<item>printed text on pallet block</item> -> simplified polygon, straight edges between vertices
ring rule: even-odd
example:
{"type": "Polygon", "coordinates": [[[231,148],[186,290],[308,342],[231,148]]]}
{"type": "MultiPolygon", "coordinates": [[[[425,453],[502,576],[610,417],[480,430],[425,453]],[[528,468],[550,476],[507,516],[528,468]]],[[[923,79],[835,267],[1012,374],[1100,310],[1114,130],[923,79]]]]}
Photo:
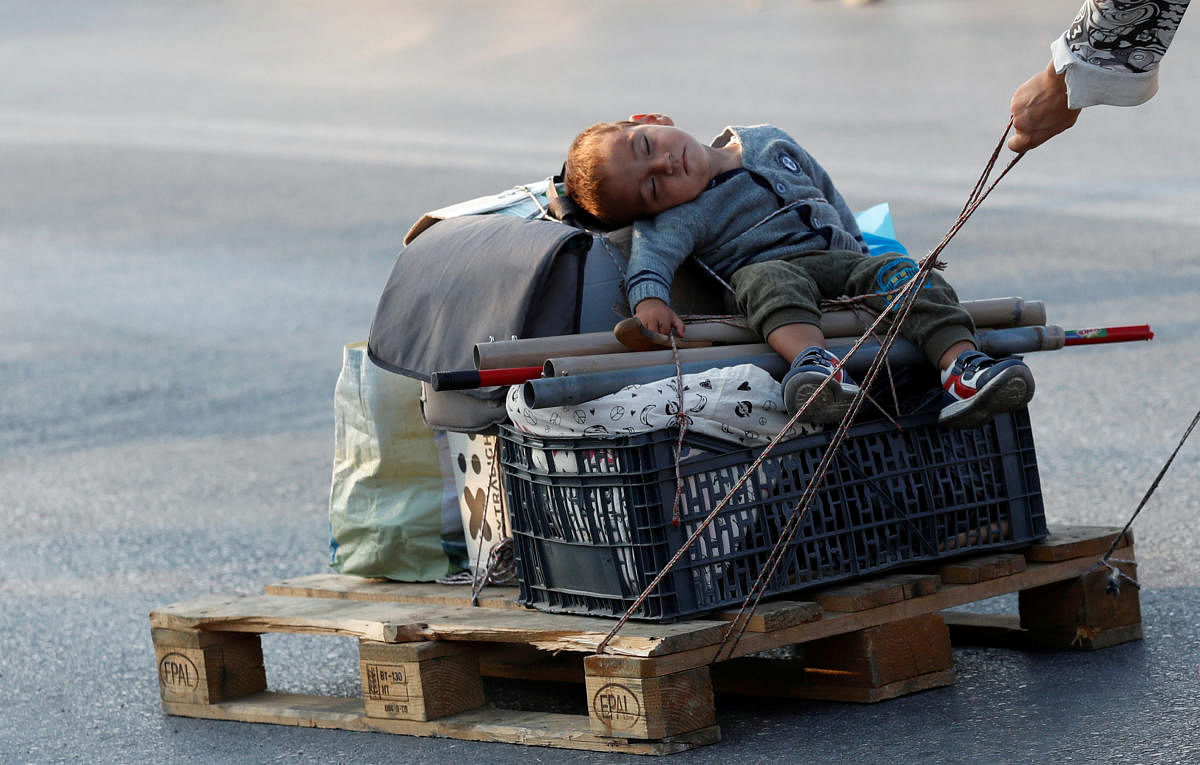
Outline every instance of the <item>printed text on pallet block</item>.
{"type": "Polygon", "coordinates": [[[484,705],[484,697],[477,653],[462,645],[448,642],[423,642],[395,644],[361,640],[359,646],[364,708],[368,717],[428,721],[484,705]]]}

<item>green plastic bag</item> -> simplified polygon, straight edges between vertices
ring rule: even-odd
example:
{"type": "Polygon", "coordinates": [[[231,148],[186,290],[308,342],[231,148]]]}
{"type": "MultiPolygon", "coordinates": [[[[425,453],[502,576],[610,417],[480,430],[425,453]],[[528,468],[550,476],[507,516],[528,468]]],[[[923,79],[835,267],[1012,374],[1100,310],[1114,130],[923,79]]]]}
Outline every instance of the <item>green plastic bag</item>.
{"type": "Polygon", "coordinates": [[[460,570],[450,559],[443,544],[443,476],[432,430],[425,425],[420,412],[420,381],[382,370],[368,359],[365,341],[345,346],[343,364],[335,389],[335,449],[329,512],[331,532],[331,568],[342,573],[404,581],[432,581],[460,570]]]}

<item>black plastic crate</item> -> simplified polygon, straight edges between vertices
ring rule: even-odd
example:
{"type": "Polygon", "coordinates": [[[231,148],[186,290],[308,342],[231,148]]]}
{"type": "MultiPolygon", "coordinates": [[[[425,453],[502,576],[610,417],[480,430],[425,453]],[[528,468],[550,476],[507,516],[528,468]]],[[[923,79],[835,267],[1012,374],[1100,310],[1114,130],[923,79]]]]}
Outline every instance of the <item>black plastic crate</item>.
{"type": "MultiPolygon", "coordinates": [[[[1029,416],[1024,409],[972,430],[939,428],[935,411],[899,419],[901,430],[886,421],[854,426],[766,590],[767,595],[792,592],[910,564],[984,550],[1020,547],[1047,535],[1029,416]]],[[[672,507],[676,491],[674,430],[614,439],[539,438],[502,426],[500,434],[502,474],[510,514],[522,603],[547,612],[609,616],[621,616],[761,453],[701,436],[686,435],[680,470],[684,482],[679,525],[673,524],[672,507]]],[[[831,437],[827,432],[778,444],[633,616],[640,619],[668,621],[742,603],[763,568],[782,526],[797,504],[831,437]]]]}

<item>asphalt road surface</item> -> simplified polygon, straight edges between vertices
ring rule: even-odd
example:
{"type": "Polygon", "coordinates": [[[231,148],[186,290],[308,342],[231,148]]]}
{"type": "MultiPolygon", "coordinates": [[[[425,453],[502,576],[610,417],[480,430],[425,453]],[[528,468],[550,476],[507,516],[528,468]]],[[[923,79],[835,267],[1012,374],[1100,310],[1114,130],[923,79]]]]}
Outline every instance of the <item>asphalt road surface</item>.
{"type": "MultiPolygon", "coordinates": [[[[900,237],[916,253],[932,248],[953,221],[1004,127],[1011,91],[1048,60],[1047,44],[1074,16],[1077,0],[887,0],[860,8],[827,2],[255,3],[0,3],[0,602],[0,760],[7,762],[615,762],[614,755],[163,717],[146,615],[151,608],[207,592],[257,592],[267,582],[324,570],[332,444],[332,393],[344,344],[365,338],[376,300],[407,228],[423,211],[548,176],[578,128],[639,111],[663,111],[701,137],[730,124],[779,123],[821,159],[855,209],[890,201],[900,237]]],[[[1200,137],[1200,19],[1185,20],[1162,70],[1160,95],[1139,109],[1092,108],[1071,132],[1025,157],[942,255],[963,299],[1010,295],[1046,300],[1052,321],[1070,327],[1151,323],[1153,343],[1071,349],[1029,357],[1039,385],[1031,407],[1050,522],[1121,525],[1200,406],[1200,137]]],[[[678,756],[679,761],[1186,762],[1200,761],[1200,533],[1200,442],[1192,439],[1136,524],[1146,640],[1090,654],[957,648],[955,685],[876,705],[718,699],[722,743],[678,756]]],[[[271,687],[308,693],[358,694],[352,640],[269,636],[264,641],[271,687]]],[[[576,688],[551,701],[583,708],[576,688]]]]}

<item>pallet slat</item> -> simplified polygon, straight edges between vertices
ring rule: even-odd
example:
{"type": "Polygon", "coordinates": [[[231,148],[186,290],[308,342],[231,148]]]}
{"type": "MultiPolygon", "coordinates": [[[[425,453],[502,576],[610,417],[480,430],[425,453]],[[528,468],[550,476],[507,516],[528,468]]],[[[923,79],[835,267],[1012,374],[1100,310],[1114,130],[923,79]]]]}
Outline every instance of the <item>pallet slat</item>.
{"type": "Polygon", "coordinates": [[[720,738],[719,726],[714,725],[659,741],[645,741],[597,735],[589,730],[587,718],[577,715],[507,710],[485,707],[428,722],[373,718],[365,716],[361,700],[307,695],[265,692],[239,699],[215,704],[163,703],[166,714],[209,719],[360,731],[373,731],[425,737],[443,737],[469,741],[492,742],[635,754],[668,754],[718,742],[720,738]]]}
{"type": "MultiPolygon", "coordinates": [[[[265,594],[299,597],[340,599],[439,605],[452,605],[470,607],[471,586],[467,585],[448,586],[435,583],[394,582],[389,580],[366,578],[347,574],[325,573],[292,578],[268,585],[264,589],[265,594]]],[[[515,587],[489,586],[483,589],[478,600],[479,607],[495,609],[502,608],[524,611],[524,607],[517,601],[519,589],[515,587]]]]}
{"type": "Polygon", "coordinates": [[[945,584],[970,584],[1008,576],[1026,570],[1027,566],[1026,556],[1010,553],[985,556],[959,561],[942,566],[937,569],[938,575],[945,584]]]}
{"type": "MultiPolygon", "coordinates": [[[[440,640],[524,643],[548,650],[593,651],[611,628],[613,620],[576,616],[549,615],[536,612],[450,606],[265,595],[214,595],[192,599],[156,609],[150,613],[151,626],[175,630],[216,630],[236,632],[272,632],[343,635],[380,642],[408,642],[440,640]]],[[[726,628],[725,622],[699,620],[675,624],[630,623],[609,645],[613,653],[635,656],[652,656],[714,644],[726,628]]]]}
{"type": "MultiPolygon", "coordinates": [[[[1024,551],[1025,557],[1031,562],[1053,562],[1075,558],[1092,556],[1099,558],[1109,547],[1120,532],[1118,528],[1086,526],[1049,526],[1050,533],[1048,537],[1024,551]]],[[[1124,539],[1116,546],[1120,548],[1134,546],[1133,531],[1125,532],[1124,539]]]]}

